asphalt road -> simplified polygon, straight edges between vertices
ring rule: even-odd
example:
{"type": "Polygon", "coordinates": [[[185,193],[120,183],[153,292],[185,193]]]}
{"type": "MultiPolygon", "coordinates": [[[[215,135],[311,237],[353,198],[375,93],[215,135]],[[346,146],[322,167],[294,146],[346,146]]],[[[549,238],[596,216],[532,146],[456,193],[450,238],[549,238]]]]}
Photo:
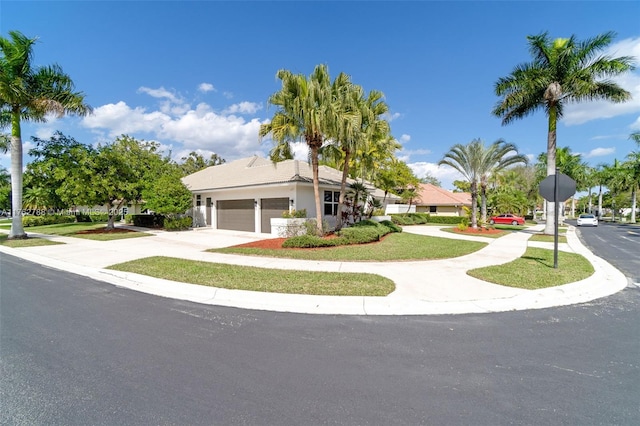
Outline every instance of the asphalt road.
{"type": "MultiPolygon", "coordinates": [[[[594,253],[603,258],[620,270],[634,283],[640,284],[640,225],[636,224],[627,224],[604,222],[600,222],[599,227],[577,227],[577,233],[582,242],[594,253]]],[[[575,225],[575,220],[569,220],[568,223],[575,225]]]]}
{"type": "Polygon", "coordinates": [[[4,254],[0,260],[0,421],[1,425],[419,425],[640,425],[640,338],[640,289],[633,286],[601,301],[561,308],[492,314],[410,317],[321,316],[254,311],[201,305],[143,294],[32,264],[4,254]]]}

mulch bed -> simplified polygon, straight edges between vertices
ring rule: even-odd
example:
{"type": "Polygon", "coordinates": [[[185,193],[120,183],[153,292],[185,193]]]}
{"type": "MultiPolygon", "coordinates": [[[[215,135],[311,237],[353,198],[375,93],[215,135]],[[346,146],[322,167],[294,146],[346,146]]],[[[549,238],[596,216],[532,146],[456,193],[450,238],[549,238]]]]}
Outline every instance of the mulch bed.
{"type": "Polygon", "coordinates": [[[103,228],[99,228],[97,229],[88,230],[80,231],[76,232],[76,234],[104,234],[123,233],[138,232],[133,230],[122,228],[115,228],[111,229],[103,228]]]}
{"type": "Polygon", "coordinates": [[[477,228],[476,230],[470,227],[463,231],[459,230],[461,229],[455,228],[453,229],[456,233],[468,235],[476,235],[474,236],[483,235],[487,235],[498,234],[502,232],[501,230],[497,229],[477,228]]]}

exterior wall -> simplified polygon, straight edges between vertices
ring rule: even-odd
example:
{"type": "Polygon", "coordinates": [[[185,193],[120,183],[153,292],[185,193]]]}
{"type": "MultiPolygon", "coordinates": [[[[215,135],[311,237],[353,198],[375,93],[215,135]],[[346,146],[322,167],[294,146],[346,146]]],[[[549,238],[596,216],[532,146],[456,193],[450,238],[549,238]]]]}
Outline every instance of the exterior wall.
{"type": "Polygon", "coordinates": [[[436,213],[431,212],[430,207],[431,206],[419,205],[416,211],[420,213],[428,213],[432,215],[445,216],[464,216],[464,211],[462,207],[457,207],[452,205],[448,206],[436,206],[436,213]]]}
{"type": "MultiPolygon", "coordinates": [[[[285,183],[287,184],[257,186],[235,189],[229,189],[195,193],[193,197],[194,215],[194,226],[205,226],[217,229],[217,215],[216,209],[217,201],[224,200],[252,199],[257,202],[255,209],[255,232],[262,233],[260,198],[286,198],[293,200],[290,209],[297,210],[306,209],[307,218],[314,219],[316,215],[314,190],[312,183],[285,183]],[[211,197],[211,223],[207,223],[206,202],[207,197],[211,197]],[[196,208],[196,194],[201,196],[201,206],[196,208]]],[[[335,228],[336,216],[324,214],[324,190],[335,192],[339,191],[339,187],[320,185],[320,195],[322,216],[330,228],[335,228]]],[[[411,206],[413,212],[416,206],[411,206]]],[[[406,213],[406,205],[403,209],[406,213]]]]}
{"type": "Polygon", "coordinates": [[[414,205],[408,206],[410,205],[404,204],[388,204],[385,209],[385,215],[393,214],[406,213],[415,213],[416,211],[416,206],[414,205]]]}

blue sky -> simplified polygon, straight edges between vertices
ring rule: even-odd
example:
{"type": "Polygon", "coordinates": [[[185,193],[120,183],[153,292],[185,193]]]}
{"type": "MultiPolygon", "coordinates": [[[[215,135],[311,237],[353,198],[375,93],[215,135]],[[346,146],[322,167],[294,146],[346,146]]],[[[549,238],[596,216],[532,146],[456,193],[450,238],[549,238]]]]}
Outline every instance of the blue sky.
{"type": "MultiPolygon", "coordinates": [[[[258,126],[274,115],[266,100],[281,87],[275,75],[279,68],[309,75],[317,64],[326,64],[332,77],[343,71],[367,91],[381,90],[391,110],[390,122],[393,135],[404,147],[398,155],[409,164],[420,178],[429,172],[449,188],[456,175],[450,168],[436,166],[452,145],[480,138],[488,143],[502,138],[517,145],[521,153],[534,157],[546,150],[546,118],[542,112],[504,127],[490,112],[497,101],[493,87],[497,78],[508,75],[517,64],[530,60],[525,36],[548,31],[552,38],[575,35],[581,40],[610,30],[617,33],[610,54],[640,56],[640,2],[636,1],[408,1],[256,1],[126,1],[0,1],[0,32],[5,38],[10,30],[18,30],[30,37],[40,37],[34,49],[34,65],[60,64],[85,94],[95,113],[85,118],[51,119],[47,124],[23,124],[25,152],[31,147],[30,136],[48,138],[56,129],[86,144],[107,143],[122,134],[160,142],[177,160],[194,150],[206,155],[214,151],[228,161],[255,154],[266,155],[271,147],[269,140],[258,142],[258,126]]],[[[558,147],[568,146],[592,165],[620,160],[636,147],[627,137],[640,127],[640,69],[617,81],[635,96],[627,104],[585,103],[568,107],[558,130],[558,147]]],[[[295,150],[300,159],[307,158],[304,145],[295,150]]],[[[0,165],[9,167],[9,156],[0,157],[0,165]]]]}

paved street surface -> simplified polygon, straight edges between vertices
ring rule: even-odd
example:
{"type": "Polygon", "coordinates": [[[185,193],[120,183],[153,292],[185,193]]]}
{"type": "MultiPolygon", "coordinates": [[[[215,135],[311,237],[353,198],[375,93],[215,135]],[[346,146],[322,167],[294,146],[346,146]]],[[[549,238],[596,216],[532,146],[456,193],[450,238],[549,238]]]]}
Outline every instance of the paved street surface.
{"type": "MultiPolygon", "coordinates": [[[[631,281],[640,285],[640,224],[635,225],[616,223],[600,222],[599,227],[580,227],[576,229],[577,234],[583,243],[595,254],[603,258],[612,264],[626,275],[631,281]]],[[[576,221],[567,221],[574,225],[576,221]]]]}
{"type": "Polygon", "coordinates": [[[536,310],[486,314],[412,316],[388,316],[310,315],[247,310],[198,304],[153,296],[36,265],[3,253],[0,262],[0,425],[214,425],[317,425],[390,425],[394,424],[473,425],[640,425],[638,394],[640,379],[640,289],[632,285],[611,296],[585,304],[536,310]]]}

